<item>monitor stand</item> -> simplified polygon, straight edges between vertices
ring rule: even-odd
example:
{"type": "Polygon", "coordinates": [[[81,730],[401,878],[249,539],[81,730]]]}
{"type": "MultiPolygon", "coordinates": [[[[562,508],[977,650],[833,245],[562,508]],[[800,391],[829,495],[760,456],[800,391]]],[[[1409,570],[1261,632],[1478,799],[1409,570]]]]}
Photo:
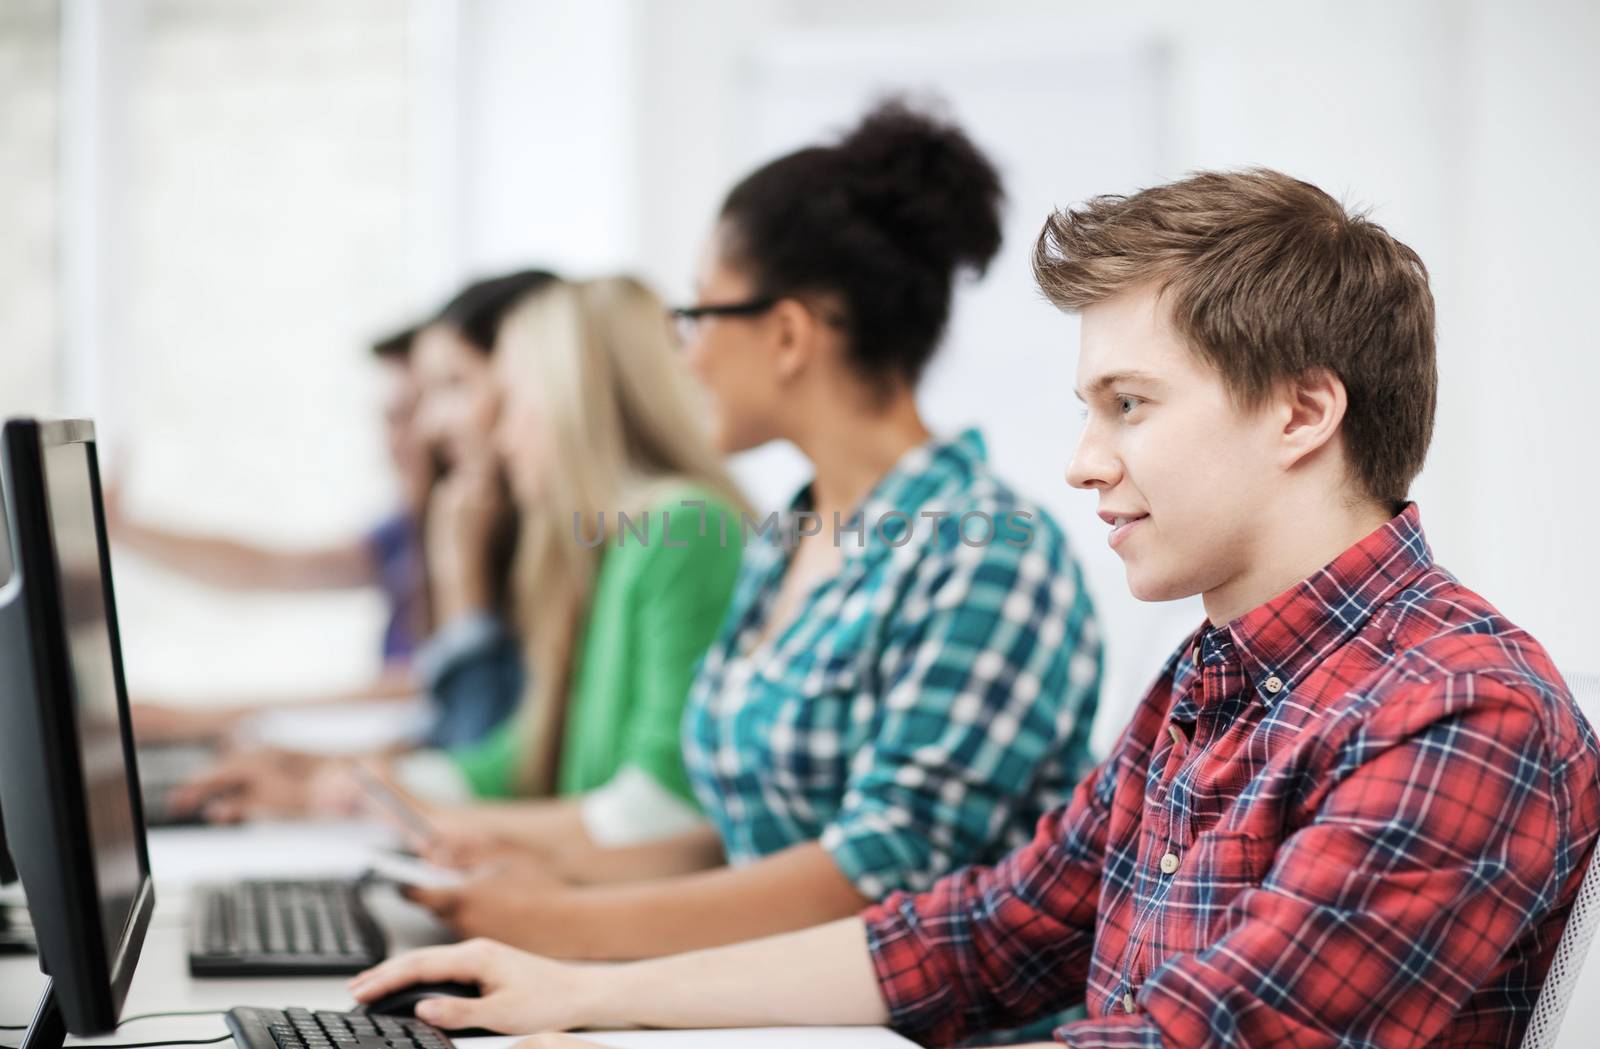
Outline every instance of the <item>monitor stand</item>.
{"type": "Polygon", "coordinates": [[[45,990],[33,1019],[17,1049],[62,1049],[67,1033],[64,1019],[54,992],[53,983],[47,983],[45,990]]]}

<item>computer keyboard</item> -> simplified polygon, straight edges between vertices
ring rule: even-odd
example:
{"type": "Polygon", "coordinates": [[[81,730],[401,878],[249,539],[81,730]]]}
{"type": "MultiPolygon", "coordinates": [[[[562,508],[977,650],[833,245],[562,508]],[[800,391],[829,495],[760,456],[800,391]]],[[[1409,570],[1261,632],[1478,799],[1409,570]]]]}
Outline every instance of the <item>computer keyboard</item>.
{"type": "Polygon", "coordinates": [[[219,976],[339,975],[358,972],[383,960],[387,951],[384,936],[360,897],[356,884],[348,881],[247,881],[235,884],[200,888],[195,893],[194,928],[189,961],[192,976],[219,976]]]}
{"type": "Polygon", "coordinates": [[[453,1049],[453,1043],[442,1031],[416,1019],[291,1008],[283,1010],[251,1007],[237,1007],[228,1011],[224,1019],[240,1049],[453,1049]]]}

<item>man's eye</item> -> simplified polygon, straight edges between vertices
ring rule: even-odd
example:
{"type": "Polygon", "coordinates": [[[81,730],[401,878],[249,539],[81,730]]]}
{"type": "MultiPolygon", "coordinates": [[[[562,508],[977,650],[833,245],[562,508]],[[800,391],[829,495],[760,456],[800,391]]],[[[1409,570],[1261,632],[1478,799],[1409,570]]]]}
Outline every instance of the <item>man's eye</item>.
{"type": "Polygon", "coordinates": [[[1116,398],[1116,402],[1120,413],[1125,415],[1130,413],[1143,403],[1139,398],[1125,395],[1121,395],[1116,398]]]}

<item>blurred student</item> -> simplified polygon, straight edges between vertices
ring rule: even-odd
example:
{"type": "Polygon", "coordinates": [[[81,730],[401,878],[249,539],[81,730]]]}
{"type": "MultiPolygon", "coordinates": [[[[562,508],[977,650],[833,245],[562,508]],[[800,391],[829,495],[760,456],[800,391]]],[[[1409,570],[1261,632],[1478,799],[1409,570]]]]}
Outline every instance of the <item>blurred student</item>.
{"type": "Polygon", "coordinates": [[[1072,486],[1095,492],[1134,597],[1150,601],[1200,594],[1207,620],[1172,653],[1110,755],[1038,829],[1032,842],[995,864],[956,871],[921,894],[897,894],[860,916],[781,938],[628,966],[561,965],[484,941],[397,957],[356,983],[364,1000],[419,979],[475,981],[483,997],[427,1002],[417,1016],[438,1025],[522,1032],[574,1027],[704,1027],[776,1024],[890,1024],[929,1045],[951,1045],[1082,1002],[1089,1016],[1054,1030],[1055,1043],[1076,1047],[1509,1046],[1520,1045],[1593,852],[1600,821],[1597,739],[1541,645],[1434,562],[1409,490],[1432,435],[1437,384],[1433,299],[1418,255],[1314,187],[1271,171],[1205,173],[1126,197],[1099,197],[1049,220],[1034,262],[1041,290],[1060,308],[1083,311],[1077,390],[1089,419],[1067,472],[1072,486]]]}
{"type": "MultiPolygon", "coordinates": [[[[477,742],[509,717],[521,695],[521,665],[514,648],[468,673],[471,680],[461,687],[442,687],[452,666],[434,654],[458,618],[480,608],[507,615],[518,526],[491,443],[498,402],[489,360],[501,322],[520,298],[558,279],[544,270],[525,270],[469,283],[410,336],[409,374],[416,392],[410,425],[428,479],[416,533],[429,614],[428,639],[415,645],[412,679],[429,700],[429,721],[418,739],[397,743],[389,750],[405,750],[417,745],[454,746],[477,742]]],[[[316,775],[327,763],[318,755],[272,747],[254,747],[233,751],[171,798],[179,813],[202,808],[209,819],[230,822],[251,814],[302,812],[318,797],[331,802],[344,793],[345,781],[316,775]]]]}
{"type": "MultiPolygon", "coordinates": [[[[608,280],[551,284],[524,297],[498,332],[491,375],[499,403],[494,438],[522,523],[509,615],[493,614],[483,601],[463,600],[437,659],[458,669],[439,680],[446,693],[470,688],[509,646],[528,668],[516,713],[478,745],[420,751],[395,761],[396,777],[423,794],[534,799],[453,811],[442,822],[451,827],[512,828],[519,839],[549,851],[628,846],[702,824],[684,767],[678,732],[693,671],[722,621],[738,570],[741,546],[727,531],[745,505],[707,438],[688,377],[676,356],[664,305],[632,279],[608,280]]],[[[259,797],[281,816],[295,777],[318,771],[301,764],[291,772],[215,778],[202,788],[238,790],[228,807],[248,812],[259,797]]],[[[300,796],[302,812],[317,802],[310,786],[300,796]]],[[[462,590],[481,593],[492,581],[482,577],[462,590]]]]}
{"type": "MultiPolygon", "coordinates": [[[[371,349],[384,368],[386,388],[383,404],[385,445],[400,487],[400,505],[368,532],[327,546],[294,550],[265,547],[226,537],[181,532],[130,517],[123,509],[117,488],[107,488],[105,507],[112,538],[159,564],[212,586],[235,590],[310,591],[377,587],[382,592],[388,609],[381,643],[382,671],[370,685],[320,698],[327,703],[395,699],[413,696],[418,692],[410,658],[427,631],[428,613],[422,563],[420,518],[427,499],[430,476],[428,457],[415,425],[419,391],[410,360],[417,330],[409,329],[375,343],[371,349]]],[[[220,700],[204,709],[141,701],[132,709],[141,741],[208,739],[226,735],[246,716],[274,707],[320,701],[301,698],[220,700]]]]}
{"type": "MultiPolygon", "coordinates": [[[[693,671],[722,621],[740,561],[739,542],[726,528],[745,505],[709,442],[687,378],[674,354],[665,309],[653,294],[633,280],[613,279],[566,286],[532,297],[508,323],[496,353],[496,375],[503,398],[497,444],[522,514],[539,525],[523,534],[528,548],[519,562],[518,642],[531,673],[517,717],[480,746],[444,755],[474,795],[487,798],[561,798],[451,811],[444,824],[500,831],[549,851],[634,844],[701,824],[683,764],[678,732],[693,671]]],[[[482,619],[462,636],[511,637],[511,624],[482,619]]],[[[401,765],[401,780],[415,782],[423,757],[401,765]]]]}
{"type": "Polygon", "coordinates": [[[436,715],[422,742],[433,747],[466,746],[480,741],[507,721],[518,706],[524,687],[519,648],[506,637],[483,635],[478,628],[483,621],[506,622],[514,617],[515,582],[526,531],[539,526],[517,508],[494,441],[502,393],[493,366],[501,329],[512,312],[529,297],[557,284],[557,276],[531,268],[467,284],[417,336],[414,357],[421,397],[417,417],[418,432],[434,459],[436,473],[425,521],[425,550],[435,629],[418,650],[415,667],[436,715]]]}
{"type": "Polygon", "coordinates": [[[767,164],[731,190],[711,234],[697,282],[700,304],[682,310],[689,363],[707,391],[716,443],[728,454],[783,439],[807,456],[815,475],[793,500],[787,525],[746,537],[745,563],[728,618],[693,686],[683,736],[688,773],[714,830],[552,865],[502,861],[455,890],[414,893],[457,930],[571,957],[642,957],[743,939],[843,917],[895,890],[924,888],[952,869],[997,857],[1027,838],[1040,815],[1064,799],[1085,767],[1100,666],[1098,638],[1080,572],[1056,523],[989,471],[978,433],[933,437],[918,411],[915,388],[945,329],[956,274],[983,270],[1000,245],[1000,182],[992,165],[957,128],[894,104],[876,110],[839,144],[805,149],[767,164]],[[561,885],[559,879],[637,884],[561,885]],[[724,854],[729,865],[698,870],[724,854]]]}

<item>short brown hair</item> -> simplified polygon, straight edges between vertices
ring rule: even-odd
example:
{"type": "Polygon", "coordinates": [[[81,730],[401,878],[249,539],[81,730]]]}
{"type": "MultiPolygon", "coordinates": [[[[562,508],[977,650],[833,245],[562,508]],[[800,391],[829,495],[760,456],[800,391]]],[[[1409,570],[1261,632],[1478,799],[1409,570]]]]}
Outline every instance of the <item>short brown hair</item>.
{"type": "Polygon", "coordinates": [[[1047,298],[1062,310],[1079,310],[1151,280],[1170,301],[1173,323],[1194,349],[1217,369],[1238,404],[1258,405],[1277,384],[1316,369],[1328,369],[1347,387],[1348,407],[1342,430],[1351,470],[1364,492],[1389,505],[1401,503],[1423,463],[1432,433],[1437,388],[1434,306],[1425,268],[1417,253],[1361,214],[1353,214],[1317,187],[1269,169],[1205,173],[1127,196],[1106,195],[1051,215],[1037,241],[1033,261],[1036,280],[1047,298]]]}

